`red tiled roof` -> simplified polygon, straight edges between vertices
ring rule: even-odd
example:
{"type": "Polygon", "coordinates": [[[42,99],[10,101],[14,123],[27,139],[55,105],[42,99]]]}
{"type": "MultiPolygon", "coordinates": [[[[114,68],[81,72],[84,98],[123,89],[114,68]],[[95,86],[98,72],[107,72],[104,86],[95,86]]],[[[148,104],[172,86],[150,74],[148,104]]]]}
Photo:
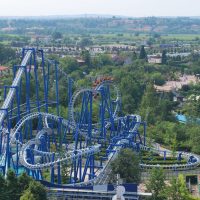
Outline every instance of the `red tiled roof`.
{"type": "Polygon", "coordinates": [[[8,70],[9,68],[5,66],[0,66],[0,71],[8,70]]]}

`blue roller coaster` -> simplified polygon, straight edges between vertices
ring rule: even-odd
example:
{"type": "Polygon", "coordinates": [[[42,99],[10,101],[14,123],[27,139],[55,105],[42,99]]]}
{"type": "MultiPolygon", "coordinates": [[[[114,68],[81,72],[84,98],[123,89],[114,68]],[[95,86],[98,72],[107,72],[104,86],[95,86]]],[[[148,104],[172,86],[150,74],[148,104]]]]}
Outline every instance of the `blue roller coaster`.
{"type": "MultiPolygon", "coordinates": [[[[121,109],[121,98],[119,89],[112,79],[102,79],[90,88],[78,88],[75,81],[62,70],[56,61],[45,59],[43,50],[39,50],[31,48],[22,50],[22,60],[21,65],[13,67],[13,81],[11,86],[4,86],[4,100],[0,112],[0,172],[6,175],[8,169],[12,168],[17,175],[24,171],[37,180],[42,180],[57,184],[77,185],[102,184],[107,183],[110,171],[110,162],[115,159],[121,148],[129,147],[136,151],[142,150],[155,152],[163,155],[164,159],[173,152],[169,151],[152,148],[146,146],[146,123],[141,121],[140,115],[133,115],[119,116],[121,109]],[[61,91],[65,101],[63,104],[68,108],[67,116],[63,115],[62,109],[60,101],[61,91]],[[64,94],[60,87],[66,88],[64,94]]],[[[166,165],[162,167],[171,170],[178,169],[191,169],[197,167],[200,161],[197,155],[181,152],[176,152],[177,156],[187,158],[187,164],[166,165]]],[[[161,167],[158,165],[151,165],[140,163],[141,169],[149,169],[153,167],[161,167]]]]}

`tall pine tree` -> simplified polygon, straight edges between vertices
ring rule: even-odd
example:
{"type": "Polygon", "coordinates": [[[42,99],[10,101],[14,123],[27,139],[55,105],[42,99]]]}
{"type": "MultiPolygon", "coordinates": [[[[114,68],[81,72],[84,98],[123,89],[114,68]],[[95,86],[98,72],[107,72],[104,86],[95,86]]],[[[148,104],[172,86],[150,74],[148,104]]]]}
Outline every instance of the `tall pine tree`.
{"type": "Polygon", "coordinates": [[[143,59],[147,60],[147,55],[145,50],[144,45],[142,45],[140,51],[139,59],[143,59]]]}
{"type": "Polygon", "coordinates": [[[167,54],[166,50],[163,50],[162,55],[162,64],[167,64],[167,57],[166,52],[167,54]]]}

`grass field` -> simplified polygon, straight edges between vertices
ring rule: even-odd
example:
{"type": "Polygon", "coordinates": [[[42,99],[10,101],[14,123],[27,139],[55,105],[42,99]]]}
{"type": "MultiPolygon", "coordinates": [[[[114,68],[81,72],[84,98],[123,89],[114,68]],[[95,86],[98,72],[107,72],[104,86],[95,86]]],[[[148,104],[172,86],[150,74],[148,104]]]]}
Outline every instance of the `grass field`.
{"type": "Polygon", "coordinates": [[[174,39],[178,40],[187,41],[196,40],[198,37],[200,40],[200,34],[171,34],[167,35],[161,36],[161,38],[169,40],[174,40],[174,39]]]}

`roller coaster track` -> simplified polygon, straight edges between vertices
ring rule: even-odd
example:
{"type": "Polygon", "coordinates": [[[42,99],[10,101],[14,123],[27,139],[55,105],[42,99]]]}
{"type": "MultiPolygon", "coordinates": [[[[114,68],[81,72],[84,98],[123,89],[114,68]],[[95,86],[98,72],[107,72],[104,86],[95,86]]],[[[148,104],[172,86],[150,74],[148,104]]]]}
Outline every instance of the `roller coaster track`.
{"type": "MultiPolygon", "coordinates": [[[[42,164],[29,164],[26,160],[26,150],[32,145],[39,144],[39,140],[40,136],[44,134],[44,129],[37,134],[36,139],[29,140],[26,144],[22,144],[19,140],[16,140],[16,135],[17,133],[27,120],[34,119],[40,116],[46,119],[51,119],[57,122],[60,122],[60,117],[52,114],[46,113],[36,112],[38,113],[32,113],[26,116],[19,121],[13,129],[12,137],[11,139],[11,143],[17,142],[22,146],[20,158],[20,162],[26,167],[30,169],[40,169],[52,166],[57,163],[65,161],[72,161],[82,155],[86,155],[90,153],[95,153],[99,151],[100,145],[98,145],[84,149],[80,149],[76,155],[73,151],[68,152],[61,158],[59,158],[55,161],[42,164]]],[[[97,177],[91,180],[86,183],[105,184],[108,180],[109,174],[111,170],[110,168],[110,164],[117,156],[117,155],[124,143],[128,142],[128,138],[133,137],[133,133],[139,128],[139,124],[141,121],[141,117],[137,115],[131,115],[132,118],[136,117],[136,123],[135,127],[131,130],[129,135],[127,136],[127,140],[123,139],[118,141],[116,146],[113,148],[113,152],[108,155],[108,159],[104,165],[102,170],[98,173],[97,177]]],[[[192,163],[182,164],[166,165],[160,166],[162,165],[139,164],[142,169],[150,169],[154,167],[167,169],[170,170],[178,170],[193,169],[198,166],[200,161],[199,157],[195,155],[190,153],[186,153],[182,152],[184,158],[188,158],[193,155],[196,159],[196,162],[192,163]]],[[[151,151],[155,153],[160,153],[160,150],[142,145],[140,145],[140,149],[147,151],[151,151]]],[[[38,151],[34,149],[34,151],[40,154],[46,155],[50,155],[53,153],[47,152],[38,151]]],[[[63,119],[62,122],[63,125],[68,126],[70,121],[63,119]]],[[[167,154],[172,154],[172,152],[168,150],[167,154]]],[[[74,123],[70,128],[75,128],[74,123]]],[[[83,184],[85,183],[76,183],[78,184],[83,184]]],[[[178,155],[179,152],[175,153],[178,155]]]]}
{"type": "MultiPolygon", "coordinates": [[[[16,143],[17,143],[22,146],[20,153],[20,162],[26,167],[33,170],[37,169],[41,169],[52,166],[57,163],[61,163],[61,162],[73,160],[85,155],[98,152],[100,148],[100,145],[97,145],[83,149],[79,149],[75,151],[77,152],[72,151],[66,152],[60,159],[60,156],[57,160],[43,164],[29,164],[26,160],[26,150],[30,148],[32,145],[36,145],[40,144],[40,138],[45,132],[49,133],[48,129],[43,129],[37,134],[36,138],[31,140],[24,144],[18,140],[16,140],[16,136],[21,127],[24,125],[27,120],[32,120],[40,116],[41,117],[45,117],[46,120],[49,119],[53,120],[57,122],[60,122],[60,118],[61,117],[52,114],[46,113],[38,112],[36,113],[32,113],[28,115],[27,115],[20,120],[12,130],[13,132],[11,140],[11,144],[16,143]]],[[[34,149],[33,151],[37,153],[37,154],[44,155],[48,156],[54,154],[51,152],[45,152],[34,149]]],[[[69,121],[64,119],[62,121],[61,119],[61,123],[65,126],[69,126],[69,121]]],[[[71,126],[71,128],[76,128],[73,126],[71,126]]]]}
{"type": "MultiPolygon", "coordinates": [[[[12,143],[16,142],[22,145],[22,143],[18,140],[16,140],[17,137],[16,136],[19,131],[23,125],[24,125],[27,120],[31,120],[35,119],[39,117],[41,117],[45,118],[45,120],[49,119],[53,120],[57,122],[60,122],[61,117],[59,117],[59,116],[48,113],[40,112],[34,112],[36,113],[31,113],[27,115],[26,115],[16,124],[12,130],[11,144],[12,143]]],[[[62,119],[61,122],[63,125],[68,126],[70,125],[69,121],[65,119],[62,119]]],[[[73,128],[74,128],[74,126],[70,126],[73,128]]]]}
{"type": "MultiPolygon", "coordinates": [[[[73,160],[78,158],[79,156],[83,156],[91,153],[95,153],[99,151],[100,145],[78,150],[76,154],[72,151],[67,152],[63,157],[59,157],[54,161],[41,164],[40,163],[36,164],[31,164],[27,162],[26,157],[26,150],[32,145],[39,145],[39,139],[44,133],[44,129],[37,134],[36,138],[29,141],[25,144],[23,144],[18,140],[16,140],[16,135],[20,129],[25,123],[27,120],[34,119],[40,116],[45,118],[47,124],[47,120],[50,119],[60,123],[60,117],[52,114],[46,113],[38,112],[36,113],[32,113],[22,118],[15,126],[12,131],[12,135],[11,142],[12,143],[16,142],[23,146],[20,152],[20,160],[21,164],[30,169],[41,169],[45,168],[50,167],[58,163],[65,161],[73,162],[73,160]]],[[[119,140],[113,150],[108,156],[108,160],[105,163],[102,169],[97,173],[97,177],[88,181],[84,183],[78,183],[75,185],[92,184],[90,183],[97,184],[104,184],[108,182],[109,175],[111,171],[110,164],[117,156],[123,144],[127,142],[129,138],[133,138],[133,133],[138,129],[141,121],[141,117],[137,115],[131,115],[132,118],[136,117],[136,124],[132,130],[130,130],[130,134],[127,136],[127,140],[125,139],[119,140]]],[[[170,165],[160,165],[140,164],[141,169],[150,169],[154,167],[167,169],[171,170],[192,169],[198,166],[200,161],[199,157],[195,156],[197,161],[193,163],[182,164],[170,165]]],[[[159,152],[157,149],[148,147],[140,144],[140,149],[157,153],[159,152]]],[[[66,126],[69,126],[74,129],[75,127],[75,123],[70,124],[68,120],[62,119],[61,123],[66,126]]],[[[41,155],[49,156],[53,154],[49,152],[44,152],[33,149],[37,154],[41,155]]],[[[81,92],[86,91],[91,91],[88,89],[83,89],[77,92],[76,92],[74,96],[77,97],[81,92]]],[[[183,153],[183,157],[187,158],[195,154],[183,153]]],[[[168,151],[168,155],[173,152],[168,151]]]]}
{"type": "MultiPolygon", "coordinates": [[[[116,119],[117,115],[118,110],[119,112],[119,106],[121,99],[121,97],[120,92],[118,88],[113,82],[114,81],[104,81],[95,87],[94,89],[88,88],[78,89],[80,90],[76,91],[72,97],[69,108],[69,115],[71,123],[75,125],[77,123],[74,117],[74,111],[75,103],[79,95],[85,92],[92,92],[90,93],[95,94],[100,93],[100,89],[104,86],[111,85],[115,88],[114,89],[116,97],[115,102],[116,104],[115,109],[113,113],[113,118],[116,119]]],[[[94,124],[92,125],[96,125],[98,124],[94,124]]]]}
{"type": "MultiPolygon", "coordinates": [[[[108,182],[109,176],[111,170],[110,163],[117,157],[118,153],[124,145],[129,143],[134,136],[135,132],[137,132],[141,122],[141,117],[138,115],[131,115],[122,117],[118,117],[118,112],[120,108],[121,98],[119,89],[112,80],[106,80],[97,85],[95,88],[83,88],[78,90],[73,94],[68,108],[69,114],[69,121],[59,116],[43,112],[32,112],[26,115],[22,118],[17,123],[11,131],[9,137],[7,134],[8,130],[2,127],[1,132],[2,142],[1,151],[0,166],[4,165],[6,157],[7,140],[8,136],[10,140],[9,146],[11,147],[15,144],[18,144],[19,148],[18,154],[20,163],[25,167],[31,170],[40,170],[46,168],[53,167],[55,164],[64,162],[71,163],[83,156],[90,156],[100,151],[101,145],[94,143],[97,141],[92,138],[93,142],[93,145],[77,149],[72,144],[72,147],[61,155],[57,152],[43,151],[38,147],[42,145],[41,141],[45,134],[51,135],[51,131],[49,127],[48,120],[50,120],[59,123],[64,126],[76,131],[87,140],[89,136],[87,130],[89,124],[84,124],[80,127],[74,116],[77,99],[83,94],[86,93],[91,95],[102,94],[105,87],[113,87],[115,98],[112,102],[114,106],[112,114],[113,121],[117,123],[120,119],[122,125],[121,132],[125,129],[125,121],[129,119],[135,122],[133,127],[132,127],[127,131],[127,135],[123,138],[118,138],[112,148],[112,151],[107,155],[107,159],[100,170],[96,171],[95,177],[94,177],[89,180],[75,184],[75,185],[92,184],[104,184],[108,182]],[[18,134],[27,121],[37,119],[39,118],[43,119],[43,129],[39,131],[35,137],[24,143],[18,139],[18,134]],[[32,163],[28,159],[26,154],[30,150],[37,159],[32,163]],[[45,162],[41,163],[41,158],[45,158],[45,162]],[[54,159],[50,158],[54,155],[54,159]]],[[[0,111],[0,122],[2,125],[9,108],[14,97],[16,90],[22,78],[22,75],[29,60],[32,54],[32,50],[28,50],[25,55],[21,63],[21,67],[18,70],[11,86],[0,111]]],[[[147,170],[155,167],[170,170],[176,170],[195,169],[200,163],[200,157],[194,154],[181,152],[183,157],[189,160],[192,156],[195,162],[188,162],[187,164],[163,165],[140,164],[141,169],[147,170]]],[[[159,154],[164,153],[156,148],[151,148],[140,144],[139,149],[146,151],[151,151],[159,154]]],[[[94,123],[92,126],[92,134],[100,133],[99,130],[94,128],[100,124],[94,123]]],[[[110,119],[105,119],[105,129],[109,129],[111,125],[110,119]]],[[[58,67],[58,69],[66,78],[70,78],[62,69],[58,67]]],[[[172,152],[168,150],[166,154],[171,156],[172,152]]],[[[132,147],[137,147],[136,143],[132,142],[132,147]]],[[[25,108],[25,104],[20,106],[25,108]]],[[[180,152],[176,152],[177,156],[180,152]]]]}
{"type": "Polygon", "coordinates": [[[2,145],[2,149],[1,147],[3,153],[1,158],[0,161],[0,166],[3,166],[6,158],[6,154],[7,140],[7,136],[8,132],[6,128],[4,128],[1,130],[2,134],[1,132],[2,138],[2,143],[1,141],[2,145]]]}
{"type": "MultiPolygon", "coordinates": [[[[20,161],[22,165],[30,169],[41,169],[52,166],[58,163],[65,161],[72,161],[80,156],[82,156],[93,153],[93,154],[99,151],[100,147],[100,145],[96,145],[88,148],[76,150],[75,154],[74,151],[70,151],[66,152],[64,156],[60,157],[56,154],[59,157],[54,161],[41,164],[40,163],[34,164],[30,164],[26,159],[26,153],[29,148],[30,150],[32,145],[33,146],[37,147],[40,143],[40,137],[45,133],[47,129],[41,130],[37,135],[35,139],[29,140],[27,143],[23,144],[18,140],[16,139],[17,134],[20,130],[22,126],[27,122],[25,121],[36,119],[34,118],[42,117],[44,120],[44,124],[46,128],[48,128],[48,119],[55,120],[53,121],[60,122],[60,117],[52,114],[39,112],[35,112],[37,113],[31,113],[23,117],[15,126],[12,131],[12,134],[11,143],[17,143],[21,145],[20,156],[20,161]]],[[[61,123],[65,126],[70,126],[70,128],[75,129],[76,125],[76,124],[73,113],[74,113],[74,105],[77,98],[81,93],[88,92],[97,93],[104,85],[110,85],[114,83],[111,81],[106,81],[104,84],[104,82],[100,84],[94,89],[81,89],[79,90],[73,95],[69,109],[70,116],[70,121],[63,119],[62,118],[61,123]]],[[[114,85],[114,89],[116,94],[116,98],[115,101],[116,105],[115,110],[113,114],[113,117],[117,120],[116,114],[119,109],[119,104],[121,96],[120,95],[118,88],[114,85]]],[[[118,154],[111,154],[103,169],[99,174],[101,178],[101,176],[107,168],[110,162],[118,154]]],[[[44,155],[48,157],[49,156],[53,154],[54,153],[40,151],[35,148],[31,150],[40,155],[44,155]]],[[[86,136],[84,132],[80,131],[82,135],[86,136]]],[[[116,147],[118,148],[114,149],[119,151],[120,147],[116,147]]],[[[90,183],[95,181],[95,179],[89,181],[90,183]]],[[[117,142],[120,144],[122,141],[117,142]]],[[[109,124],[107,124],[108,128],[109,124]]],[[[137,126],[135,126],[136,130],[137,126]]]]}
{"type": "Polygon", "coordinates": [[[117,144],[118,145],[113,148],[114,151],[113,152],[109,154],[108,159],[100,173],[98,175],[94,182],[96,183],[94,184],[103,184],[108,183],[109,176],[111,171],[110,163],[117,157],[118,153],[122,147],[124,143],[127,143],[129,138],[132,138],[133,135],[132,135],[139,127],[141,121],[141,117],[138,115],[131,115],[132,118],[135,118],[136,116],[136,124],[132,130],[130,130],[130,133],[127,138],[127,139],[124,139],[118,141],[117,144]]]}
{"type": "MultiPolygon", "coordinates": [[[[200,163],[200,156],[197,155],[192,153],[185,152],[173,152],[169,150],[166,150],[166,156],[174,156],[176,157],[181,153],[183,158],[187,159],[188,161],[191,156],[196,160],[193,162],[188,162],[185,164],[167,164],[163,165],[155,164],[140,164],[141,169],[148,170],[148,169],[157,168],[162,168],[168,170],[175,170],[173,171],[180,170],[188,170],[192,169],[197,168],[200,163]]],[[[141,150],[150,151],[157,154],[163,154],[164,152],[163,150],[155,149],[157,148],[152,148],[142,145],[140,147],[141,150]]]]}
{"type": "Polygon", "coordinates": [[[5,100],[4,101],[4,102],[1,108],[0,115],[0,123],[1,125],[6,115],[6,111],[9,107],[12,101],[12,100],[14,97],[16,90],[16,88],[19,84],[22,77],[23,73],[25,69],[24,66],[26,66],[31,56],[32,52],[31,50],[28,50],[21,63],[21,66],[23,66],[19,68],[13,81],[5,100]]]}
{"type": "MultiPolygon", "coordinates": [[[[46,129],[42,130],[37,134],[36,138],[31,140],[24,144],[23,144],[18,140],[16,139],[17,134],[20,130],[22,126],[27,122],[25,121],[36,119],[34,118],[42,117],[44,120],[44,124],[48,129],[48,119],[55,120],[53,121],[60,122],[60,117],[52,114],[39,112],[35,112],[37,113],[31,113],[23,117],[15,126],[12,130],[12,133],[11,144],[16,143],[20,144],[21,145],[20,156],[20,161],[22,165],[30,169],[41,169],[52,166],[57,163],[65,161],[72,161],[80,156],[83,156],[89,154],[98,152],[100,148],[100,145],[96,145],[88,148],[83,149],[79,149],[78,152],[74,153],[74,151],[71,151],[67,152],[61,159],[60,157],[56,160],[55,161],[42,164],[31,164],[27,162],[26,157],[26,152],[28,148],[29,150],[31,146],[35,145],[35,146],[39,145],[40,141],[39,138],[45,133],[46,129]]],[[[86,92],[91,92],[95,93],[99,91],[104,84],[103,82],[94,89],[83,89],[79,90],[73,95],[70,106],[69,111],[70,109],[70,123],[68,120],[62,119],[61,122],[64,126],[70,126],[70,128],[75,129],[76,125],[73,114],[74,112],[74,104],[76,100],[76,99],[81,93],[86,92]]],[[[116,99],[115,101],[117,105],[120,100],[120,96],[118,88],[115,85],[114,87],[116,94],[116,99]]],[[[47,152],[39,151],[35,149],[33,149],[34,152],[41,155],[41,154],[47,156],[52,155],[52,152],[47,152]]],[[[113,115],[115,116],[118,110],[118,108],[116,105],[115,111],[113,115]]],[[[110,85],[113,83],[110,81],[105,82],[106,85],[110,85]]],[[[81,132],[82,135],[85,135],[85,132],[81,132]]]]}

